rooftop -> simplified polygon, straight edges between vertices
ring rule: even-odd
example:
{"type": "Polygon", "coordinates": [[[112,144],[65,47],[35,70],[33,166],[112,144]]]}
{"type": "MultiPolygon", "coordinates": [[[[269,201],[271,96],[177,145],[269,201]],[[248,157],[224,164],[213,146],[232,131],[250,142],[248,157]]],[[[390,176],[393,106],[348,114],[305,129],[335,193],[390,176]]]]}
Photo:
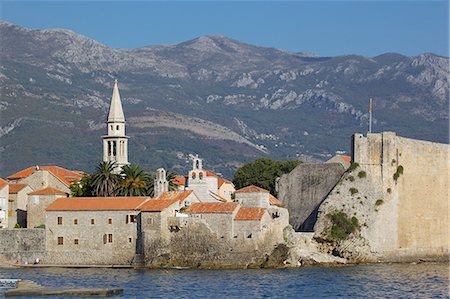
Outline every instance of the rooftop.
{"type": "Polygon", "coordinates": [[[8,183],[6,180],[5,180],[1,178],[0,179],[0,189],[2,189],[9,184],[8,183]]]}
{"type": "Polygon", "coordinates": [[[188,190],[184,191],[168,191],[163,193],[158,199],[159,200],[172,200],[174,199],[179,201],[180,202],[181,202],[194,192],[192,191],[194,190],[188,190]]]}
{"type": "Polygon", "coordinates": [[[238,206],[238,203],[233,202],[231,203],[213,203],[209,202],[207,203],[192,203],[189,207],[185,212],[186,213],[202,214],[213,213],[233,213],[238,206]]]}
{"type": "Polygon", "coordinates": [[[102,211],[125,210],[139,210],[139,207],[145,202],[151,198],[149,197],[76,197],[72,198],[58,198],[51,204],[47,207],[46,211],[102,211]]]}
{"type": "Polygon", "coordinates": [[[29,185],[25,184],[9,184],[9,194],[16,194],[23,189],[29,185]]]}
{"type": "Polygon", "coordinates": [[[162,199],[164,200],[158,199],[152,199],[146,202],[141,206],[138,209],[144,212],[161,212],[175,203],[179,201],[176,197],[172,199],[162,199]]]}
{"type": "Polygon", "coordinates": [[[29,176],[34,173],[34,171],[44,170],[48,171],[62,182],[69,187],[72,182],[80,180],[83,175],[83,173],[79,171],[73,171],[57,166],[33,166],[22,170],[7,177],[7,179],[12,180],[20,179],[25,178],[29,176]]]}
{"type": "Polygon", "coordinates": [[[263,193],[269,193],[269,191],[265,189],[252,185],[250,186],[249,186],[242,188],[238,190],[236,190],[236,193],[250,193],[254,192],[263,193]]]}
{"type": "Polygon", "coordinates": [[[234,219],[235,220],[239,221],[252,220],[261,220],[266,210],[265,208],[259,208],[245,207],[241,207],[238,211],[234,219]]]}
{"type": "Polygon", "coordinates": [[[47,188],[39,190],[29,193],[27,194],[30,195],[66,195],[67,193],[57,189],[51,187],[47,187],[47,188]]]}

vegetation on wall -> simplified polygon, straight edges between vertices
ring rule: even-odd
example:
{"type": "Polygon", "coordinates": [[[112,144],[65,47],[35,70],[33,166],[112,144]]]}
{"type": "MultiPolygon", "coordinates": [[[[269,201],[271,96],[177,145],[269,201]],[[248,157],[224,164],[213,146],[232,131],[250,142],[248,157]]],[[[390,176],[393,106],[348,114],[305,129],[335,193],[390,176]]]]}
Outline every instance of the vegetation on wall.
{"type": "Polygon", "coordinates": [[[366,176],[366,172],[365,171],[361,171],[358,173],[358,177],[361,178],[365,178],[366,176]]]}
{"type": "Polygon", "coordinates": [[[351,172],[359,167],[359,163],[355,162],[353,162],[348,169],[349,172],[351,172]]]}
{"type": "Polygon", "coordinates": [[[397,181],[399,177],[403,174],[404,169],[402,165],[399,165],[397,168],[396,172],[394,173],[393,178],[396,182],[397,181]]]}
{"type": "Polygon", "coordinates": [[[270,191],[271,194],[275,195],[275,182],[276,178],[291,171],[302,162],[297,160],[282,161],[274,160],[267,158],[259,158],[238,168],[233,177],[233,183],[235,184],[236,190],[251,185],[255,185],[270,191]]]}
{"type": "Polygon", "coordinates": [[[378,199],[375,203],[376,206],[382,205],[384,202],[382,199],[378,199]]]}
{"type": "Polygon", "coordinates": [[[326,215],[330,220],[332,224],[330,229],[328,233],[329,238],[334,241],[339,241],[346,240],[350,234],[360,229],[359,220],[354,216],[349,218],[347,214],[341,211],[339,212],[330,213],[326,215]]]}
{"type": "Polygon", "coordinates": [[[349,189],[349,191],[351,194],[352,195],[353,195],[359,192],[358,189],[357,189],[353,187],[349,189]]]}

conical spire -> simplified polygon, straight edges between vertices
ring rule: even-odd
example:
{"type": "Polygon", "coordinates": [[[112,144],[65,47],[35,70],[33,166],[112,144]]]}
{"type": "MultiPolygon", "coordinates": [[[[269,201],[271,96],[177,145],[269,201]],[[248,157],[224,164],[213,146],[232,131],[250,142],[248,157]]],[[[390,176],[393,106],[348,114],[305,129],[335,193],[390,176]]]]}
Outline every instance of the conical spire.
{"type": "Polygon", "coordinates": [[[125,119],[123,111],[119,92],[117,79],[116,78],[115,82],[111,101],[108,116],[108,122],[125,122],[125,119]]]}

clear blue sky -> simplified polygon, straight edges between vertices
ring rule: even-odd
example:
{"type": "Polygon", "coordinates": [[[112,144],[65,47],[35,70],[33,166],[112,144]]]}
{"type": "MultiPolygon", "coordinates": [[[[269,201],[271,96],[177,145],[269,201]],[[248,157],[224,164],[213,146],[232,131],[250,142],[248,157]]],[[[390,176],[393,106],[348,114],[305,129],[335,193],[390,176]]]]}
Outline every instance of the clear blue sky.
{"type": "Polygon", "coordinates": [[[294,52],[311,52],[323,56],[332,56],[344,54],[357,54],[372,56],[387,52],[396,52],[410,56],[425,52],[431,52],[445,56],[449,56],[449,5],[448,1],[319,1],[169,1],[162,2],[148,1],[11,1],[1,0],[0,19],[31,28],[66,28],[82,34],[108,45],[119,48],[131,48],[159,44],[182,42],[202,35],[221,34],[247,43],[278,48],[294,52]]]}

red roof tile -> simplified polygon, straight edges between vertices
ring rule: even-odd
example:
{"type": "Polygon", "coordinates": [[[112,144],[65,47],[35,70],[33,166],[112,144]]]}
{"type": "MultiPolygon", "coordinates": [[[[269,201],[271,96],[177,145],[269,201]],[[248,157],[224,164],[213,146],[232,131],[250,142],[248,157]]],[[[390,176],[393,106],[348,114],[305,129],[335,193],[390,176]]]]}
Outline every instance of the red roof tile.
{"type": "Polygon", "coordinates": [[[185,212],[186,213],[202,214],[205,213],[233,213],[238,206],[238,203],[233,202],[231,203],[192,203],[189,207],[185,212]]]}
{"type": "Polygon", "coordinates": [[[241,207],[238,211],[234,219],[235,220],[241,221],[248,220],[261,220],[266,210],[265,208],[256,208],[248,207],[250,208],[241,207]]]}
{"type": "Polygon", "coordinates": [[[249,193],[254,192],[265,193],[269,193],[269,191],[265,189],[252,185],[240,189],[235,192],[238,193],[249,193]]]}
{"type": "Polygon", "coordinates": [[[337,155],[337,157],[338,157],[346,162],[351,163],[351,159],[353,159],[349,156],[345,155],[337,155]]]}
{"type": "Polygon", "coordinates": [[[3,189],[7,184],[8,186],[8,182],[5,180],[1,178],[0,179],[0,189],[3,189]]]}
{"type": "Polygon", "coordinates": [[[284,205],[275,197],[271,194],[269,194],[269,202],[271,205],[275,205],[280,207],[284,207],[284,205]]]}
{"type": "Polygon", "coordinates": [[[136,210],[146,201],[150,199],[149,197],[75,197],[73,198],[58,198],[51,204],[47,207],[46,211],[97,211],[120,210],[136,210]]]}
{"type": "Polygon", "coordinates": [[[40,170],[44,170],[48,171],[52,174],[67,186],[69,187],[72,182],[80,180],[83,174],[82,172],[78,171],[73,171],[57,166],[33,166],[20,171],[7,177],[8,179],[12,180],[25,178],[31,175],[37,168],[40,170]]]}
{"type": "Polygon", "coordinates": [[[226,179],[219,177],[218,180],[218,188],[220,188],[223,184],[228,183],[228,184],[232,184],[232,182],[226,179]]]}
{"type": "Polygon", "coordinates": [[[30,195],[66,195],[67,193],[57,189],[49,187],[47,187],[47,188],[39,190],[29,193],[27,194],[30,195]]]}
{"type": "Polygon", "coordinates": [[[178,176],[175,176],[172,180],[173,183],[178,186],[186,186],[186,176],[182,176],[176,175],[178,176]]]}
{"type": "Polygon", "coordinates": [[[175,199],[181,202],[194,192],[192,191],[194,190],[188,190],[184,191],[168,191],[163,193],[157,200],[171,200],[175,199]]]}
{"type": "Polygon", "coordinates": [[[29,185],[25,184],[9,184],[9,194],[15,194],[17,193],[29,185]]]}
{"type": "Polygon", "coordinates": [[[157,199],[152,199],[146,202],[141,206],[138,209],[144,212],[160,212],[164,210],[179,201],[176,197],[172,199],[163,200],[157,199]]]}

